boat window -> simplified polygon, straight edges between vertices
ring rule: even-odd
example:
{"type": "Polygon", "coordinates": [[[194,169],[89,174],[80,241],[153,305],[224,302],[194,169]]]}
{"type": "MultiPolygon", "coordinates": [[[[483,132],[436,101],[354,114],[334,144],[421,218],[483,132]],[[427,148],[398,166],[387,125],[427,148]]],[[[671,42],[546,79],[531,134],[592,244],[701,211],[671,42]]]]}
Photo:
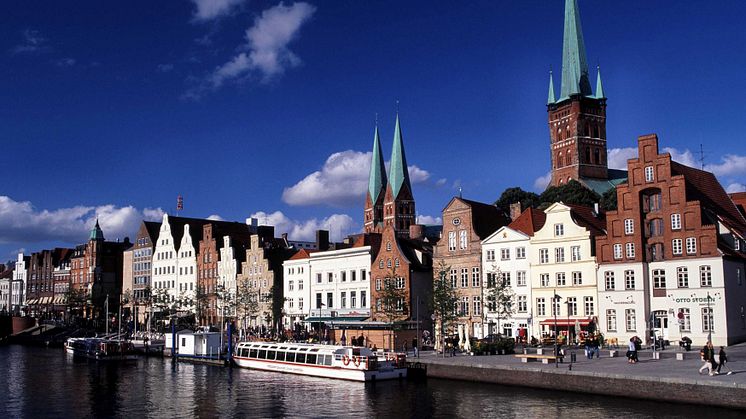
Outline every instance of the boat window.
{"type": "Polygon", "coordinates": [[[278,351],[277,353],[276,360],[281,361],[285,361],[286,353],[287,352],[282,351],[278,351]]]}
{"type": "Polygon", "coordinates": [[[298,363],[305,363],[306,358],[306,354],[302,353],[297,353],[296,356],[295,362],[298,363]]]}
{"type": "Polygon", "coordinates": [[[326,355],[318,355],[317,358],[317,364],[319,365],[323,365],[326,357],[326,355]]]}
{"type": "Polygon", "coordinates": [[[298,350],[303,351],[308,351],[309,348],[301,348],[298,350]]]}
{"type": "Polygon", "coordinates": [[[252,358],[257,358],[257,349],[253,349],[253,348],[249,350],[249,357],[252,358]]]}
{"type": "Polygon", "coordinates": [[[258,358],[261,359],[266,359],[267,355],[266,352],[268,351],[264,350],[259,350],[258,353],[258,358]]]}
{"type": "Polygon", "coordinates": [[[330,355],[326,355],[324,358],[324,364],[330,366],[332,365],[332,356],[330,355]]]}
{"type": "Polygon", "coordinates": [[[311,364],[316,364],[317,359],[317,355],[315,354],[308,354],[306,359],[306,363],[311,364]]]}
{"type": "Polygon", "coordinates": [[[291,352],[288,352],[286,355],[286,362],[295,362],[295,353],[291,352]]]}
{"type": "Polygon", "coordinates": [[[267,359],[270,360],[274,360],[276,356],[276,352],[273,350],[269,350],[271,351],[267,351],[267,359]]]}
{"type": "Polygon", "coordinates": [[[311,352],[318,352],[319,350],[319,348],[314,348],[309,351],[311,352]]]}

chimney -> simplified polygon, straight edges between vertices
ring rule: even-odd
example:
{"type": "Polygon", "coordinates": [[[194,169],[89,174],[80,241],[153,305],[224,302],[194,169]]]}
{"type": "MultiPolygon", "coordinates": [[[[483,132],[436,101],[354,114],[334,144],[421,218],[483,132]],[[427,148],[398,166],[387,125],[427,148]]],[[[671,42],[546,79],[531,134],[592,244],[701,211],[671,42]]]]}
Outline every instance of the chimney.
{"type": "Polygon", "coordinates": [[[417,240],[423,239],[424,235],[424,226],[420,224],[413,224],[409,226],[409,235],[410,239],[417,240]]]}
{"type": "Polygon", "coordinates": [[[511,221],[513,221],[517,219],[520,215],[522,211],[521,205],[520,201],[510,204],[510,215],[511,221]]]}
{"type": "Polygon", "coordinates": [[[316,246],[319,251],[324,251],[329,250],[329,231],[325,230],[316,230],[316,246]]]}

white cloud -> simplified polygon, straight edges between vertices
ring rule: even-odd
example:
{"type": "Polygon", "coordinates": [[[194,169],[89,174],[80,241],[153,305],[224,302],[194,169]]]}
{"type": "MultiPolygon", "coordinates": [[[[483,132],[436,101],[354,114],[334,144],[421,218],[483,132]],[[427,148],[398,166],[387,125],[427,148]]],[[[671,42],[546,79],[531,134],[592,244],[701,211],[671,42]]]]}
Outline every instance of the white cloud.
{"type": "Polygon", "coordinates": [[[225,221],[225,219],[219,215],[217,214],[213,214],[207,217],[208,220],[219,221],[225,221]]]}
{"type": "Polygon", "coordinates": [[[77,61],[73,58],[68,57],[66,58],[59,59],[54,61],[54,64],[59,67],[70,67],[75,65],[77,61]]]}
{"type": "Polygon", "coordinates": [[[22,33],[23,37],[23,41],[10,50],[13,54],[36,53],[47,51],[49,49],[47,45],[47,40],[38,30],[26,29],[22,33]]]}
{"type": "MultiPolygon", "coordinates": [[[[296,206],[309,205],[327,205],[335,207],[346,207],[360,205],[364,202],[368,185],[368,180],[372,153],[348,150],[331,154],[321,169],[310,174],[291,187],[285,188],[282,195],[282,200],[287,204],[296,206]]],[[[431,176],[430,172],[411,164],[408,168],[411,184],[425,183],[431,176]]]]}
{"type": "Polygon", "coordinates": [[[686,149],[682,151],[676,149],[671,147],[663,147],[662,151],[671,155],[672,160],[687,166],[695,168],[700,168],[700,165],[690,150],[686,149]]]}
{"type": "Polygon", "coordinates": [[[157,67],[157,71],[163,73],[169,72],[173,70],[174,66],[173,64],[158,64],[157,67]]]}
{"type": "Polygon", "coordinates": [[[638,148],[628,147],[626,148],[613,148],[608,150],[607,157],[608,167],[611,169],[627,170],[627,159],[637,158],[638,148]]]}
{"type": "Polygon", "coordinates": [[[242,47],[243,51],[215,69],[208,80],[211,88],[218,88],[226,82],[250,76],[255,71],[261,73],[262,80],[266,82],[284,73],[287,68],[299,65],[301,61],[293,52],[288,49],[288,44],[296,38],[302,25],[309,20],[317,8],[303,1],[287,6],[283,3],[266,10],[254,20],[254,25],[245,31],[246,44],[242,47]]]}
{"type": "Polygon", "coordinates": [[[258,219],[260,225],[274,225],[276,235],[287,233],[290,240],[311,241],[315,239],[315,234],[317,230],[321,229],[330,231],[330,239],[333,241],[340,241],[344,238],[359,231],[359,227],[351,217],[345,214],[334,214],[322,219],[313,218],[308,220],[301,221],[291,219],[280,211],[269,213],[261,211],[253,213],[250,217],[258,219]]]}
{"type": "Polygon", "coordinates": [[[730,184],[726,187],[726,191],[727,193],[746,192],[746,185],[741,183],[735,182],[730,184]]]}
{"type": "Polygon", "coordinates": [[[439,179],[435,182],[435,186],[438,187],[442,187],[446,185],[447,181],[447,179],[446,178],[443,178],[439,179]]]}
{"type": "Polygon", "coordinates": [[[97,218],[106,238],[110,240],[127,237],[133,238],[142,220],[160,220],[164,212],[159,208],[154,209],[150,208],[139,210],[131,206],[119,207],[113,205],[91,206],[79,206],[49,210],[40,210],[36,208],[28,201],[16,201],[7,196],[0,196],[0,243],[22,243],[27,246],[32,243],[60,241],[68,245],[80,243],[84,241],[97,218]]]}
{"type": "Polygon", "coordinates": [[[718,176],[731,176],[746,175],[746,156],[728,154],[721,158],[721,162],[716,164],[709,164],[705,165],[705,169],[713,173],[718,176]]]}
{"type": "Polygon", "coordinates": [[[551,171],[545,174],[545,175],[535,179],[534,184],[534,189],[538,191],[544,191],[547,187],[551,181],[551,171]]]}
{"type": "Polygon", "coordinates": [[[419,224],[432,225],[442,225],[442,218],[437,216],[433,217],[434,216],[424,215],[419,215],[417,218],[417,223],[419,224]]]}
{"type": "Polygon", "coordinates": [[[196,8],[194,15],[194,19],[197,21],[205,21],[217,18],[221,16],[229,14],[237,5],[241,4],[245,0],[192,0],[196,8]]]}

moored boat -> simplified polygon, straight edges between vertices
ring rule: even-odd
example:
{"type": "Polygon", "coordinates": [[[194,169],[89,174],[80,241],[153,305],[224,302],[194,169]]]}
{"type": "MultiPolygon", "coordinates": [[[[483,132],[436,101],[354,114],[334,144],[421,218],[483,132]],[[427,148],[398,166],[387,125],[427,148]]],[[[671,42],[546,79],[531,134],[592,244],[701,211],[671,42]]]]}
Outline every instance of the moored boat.
{"type": "Polygon", "coordinates": [[[398,353],[386,353],[378,354],[367,348],[361,347],[324,345],[293,343],[258,342],[242,342],[237,345],[233,360],[238,366],[248,368],[321,377],[360,381],[374,381],[390,379],[405,378],[407,374],[406,361],[406,355],[398,353]]]}
{"type": "Polygon", "coordinates": [[[121,360],[136,359],[137,356],[131,343],[124,340],[96,338],[83,338],[73,340],[70,345],[72,348],[73,355],[90,359],[99,360],[121,360]]]}

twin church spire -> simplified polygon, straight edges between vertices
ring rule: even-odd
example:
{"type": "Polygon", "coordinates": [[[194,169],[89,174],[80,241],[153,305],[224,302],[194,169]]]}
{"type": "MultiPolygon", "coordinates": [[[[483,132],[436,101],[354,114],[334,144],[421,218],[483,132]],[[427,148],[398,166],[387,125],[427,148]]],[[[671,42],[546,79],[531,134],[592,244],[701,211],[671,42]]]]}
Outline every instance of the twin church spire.
{"type": "Polygon", "coordinates": [[[364,214],[364,225],[366,233],[382,231],[384,227],[391,225],[399,236],[408,236],[410,225],[415,223],[415,205],[408,170],[399,116],[397,112],[390,166],[387,177],[377,124],[375,128],[367,197],[364,214]]]}

